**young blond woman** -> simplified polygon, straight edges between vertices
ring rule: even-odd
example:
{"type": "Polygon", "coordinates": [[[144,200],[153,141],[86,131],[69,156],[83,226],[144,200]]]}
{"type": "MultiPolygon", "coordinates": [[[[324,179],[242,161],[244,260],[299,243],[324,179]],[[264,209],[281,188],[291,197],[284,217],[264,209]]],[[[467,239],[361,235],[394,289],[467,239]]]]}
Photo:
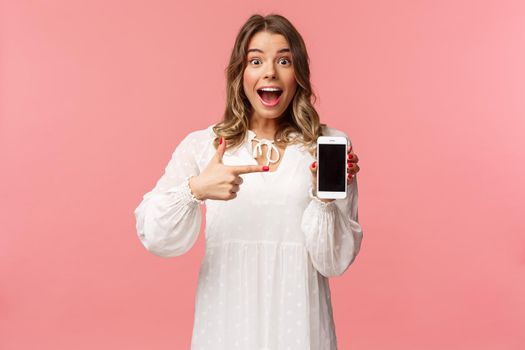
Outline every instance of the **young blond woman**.
{"type": "Polygon", "coordinates": [[[337,345],[328,278],[342,275],[354,261],[360,249],[363,232],[358,220],[357,155],[348,148],[348,193],[345,199],[319,199],[316,195],[316,139],[322,135],[347,137],[346,133],[322,124],[311,100],[315,101],[310,82],[309,60],[303,38],[285,17],[274,14],[265,17],[258,15],[251,16],[238,33],[227,70],[227,102],[223,120],[206,128],[189,133],[176,148],[162,176],[152,190],[145,194],[135,212],[138,235],[144,247],[154,254],[164,257],[181,256],[193,246],[200,232],[201,214],[200,204],[206,205],[205,256],[201,265],[196,296],[192,350],[285,350],[335,350],[337,345]]]}

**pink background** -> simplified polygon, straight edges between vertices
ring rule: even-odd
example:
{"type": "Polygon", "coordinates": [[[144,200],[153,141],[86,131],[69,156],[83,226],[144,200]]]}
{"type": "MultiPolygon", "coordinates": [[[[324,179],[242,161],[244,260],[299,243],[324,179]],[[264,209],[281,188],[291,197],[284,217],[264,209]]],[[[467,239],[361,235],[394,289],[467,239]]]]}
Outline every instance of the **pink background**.
{"type": "Polygon", "coordinates": [[[361,254],[344,276],[330,280],[340,349],[415,349],[525,349],[525,178],[525,2],[517,0],[471,1],[351,1],[339,2],[271,1],[248,3],[244,1],[211,2],[137,1],[16,1],[0,2],[0,222],[0,349],[189,349],[198,269],[204,250],[204,235],[190,252],[175,259],[161,259],[145,251],[136,236],[133,210],[162,174],[174,148],[189,131],[207,127],[221,118],[225,99],[224,70],[238,29],[253,12],[276,12],[287,16],[304,36],[311,58],[312,83],[321,100],[317,105],[323,122],[348,132],[360,161],[360,219],[365,233],[361,254]]]}

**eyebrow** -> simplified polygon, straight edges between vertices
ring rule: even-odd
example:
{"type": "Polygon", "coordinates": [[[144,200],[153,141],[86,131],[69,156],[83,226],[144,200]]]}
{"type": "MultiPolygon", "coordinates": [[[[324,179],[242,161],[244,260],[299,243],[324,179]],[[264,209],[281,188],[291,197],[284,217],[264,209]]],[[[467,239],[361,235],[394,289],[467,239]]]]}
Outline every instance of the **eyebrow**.
{"type": "MultiPolygon", "coordinates": [[[[254,48],[247,50],[247,53],[252,52],[257,52],[264,53],[263,51],[257,48],[254,48]]],[[[290,49],[288,48],[283,48],[279,50],[278,49],[277,53],[288,52],[290,52],[290,49]]]]}

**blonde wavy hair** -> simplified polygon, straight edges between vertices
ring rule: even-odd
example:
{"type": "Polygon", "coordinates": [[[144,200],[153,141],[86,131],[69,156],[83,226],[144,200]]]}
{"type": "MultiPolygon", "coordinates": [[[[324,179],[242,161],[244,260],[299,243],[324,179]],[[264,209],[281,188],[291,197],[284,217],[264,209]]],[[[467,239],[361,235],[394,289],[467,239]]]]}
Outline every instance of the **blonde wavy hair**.
{"type": "Polygon", "coordinates": [[[322,128],[326,124],[321,124],[319,116],[313,105],[317,98],[311,87],[310,78],[309,59],[304,41],[299,33],[289,20],[279,14],[270,14],[264,17],[258,14],[253,14],[241,28],[237,36],[231,55],[229,63],[225,71],[227,80],[227,93],[226,106],[223,119],[212,128],[217,136],[214,141],[214,145],[217,149],[221,135],[226,141],[229,148],[241,145],[249,126],[249,118],[252,112],[252,107],[243,89],[243,74],[247,65],[246,54],[249,42],[254,35],[261,31],[267,31],[271,33],[283,35],[289,43],[297,86],[296,93],[283,115],[279,117],[279,123],[275,137],[275,144],[279,146],[285,146],[289,144],[301,143],[306,146],[310,153],[314,154],[317,137],[322,135],[322,128]],[[298,133],[299,137],[291,137],[291,133],[298,133]]]}

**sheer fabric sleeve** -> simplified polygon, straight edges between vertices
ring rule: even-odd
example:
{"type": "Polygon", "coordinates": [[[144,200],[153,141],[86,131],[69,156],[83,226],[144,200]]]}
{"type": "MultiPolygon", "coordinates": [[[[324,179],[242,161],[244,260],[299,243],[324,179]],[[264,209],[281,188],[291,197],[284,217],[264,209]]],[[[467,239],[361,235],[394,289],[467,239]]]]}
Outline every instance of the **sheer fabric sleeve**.
{"type": "Polygon", "coordinates": [[[148,251],[160,257],[170,257],[179,256],[187,252],[197,240],[201,224],[201,212],[199,204],[203,202],[192,195],[188,182],[189,178],[199,174],[199,170],[196,160],[196,151],[199,147],[194,134],[190,133],[176,148],[161,177],[157,182],[154,188],[143,196],[142,200],[134,212],[136,220],[136,231],[141,242],[148,251]]]}
{"type": "Polygon", "coordinates": [[[355,259],[359,252],[363,235],[362,227],[358,222],[358,198],[357,175],[355,174],[352,183],[348,185],[348,191],[346,199],[339,199],[326,203],[313,194],[313,189],[310,185],[309,191],[310,201],[303,214],[301,222],[301,227],[306,239],[306,245],[313,265],[323,276],[328,277],[340,276],[345,272],[355,259]]]}

